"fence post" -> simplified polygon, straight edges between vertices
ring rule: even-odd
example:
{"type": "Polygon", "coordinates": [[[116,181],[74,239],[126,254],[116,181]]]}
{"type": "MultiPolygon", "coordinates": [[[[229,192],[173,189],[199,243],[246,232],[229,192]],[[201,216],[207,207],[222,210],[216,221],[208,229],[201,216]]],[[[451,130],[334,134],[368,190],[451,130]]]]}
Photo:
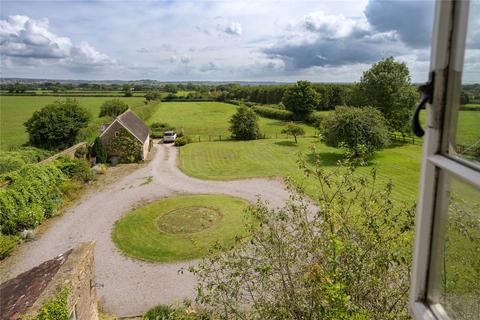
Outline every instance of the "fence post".
{"type": "Polygon", "coordinates": [[[221,142],[221,135],[219,135],[219,139],[221,142]]]}
{"type": "Polygon", "coordinates": [[[199,135],[198,137],[198,141],[200,142],[200,138],[201,139],[199,135]]]}
{"type": "Polygon", "coordinates": [[[275,133],[275,137],[277,140],[278,136],[278,133],[275,133]]]}
{"type": "Polygon", "coordinates": [[[211,141],[211,136],[209,134],[209,141],[211,141]]]}

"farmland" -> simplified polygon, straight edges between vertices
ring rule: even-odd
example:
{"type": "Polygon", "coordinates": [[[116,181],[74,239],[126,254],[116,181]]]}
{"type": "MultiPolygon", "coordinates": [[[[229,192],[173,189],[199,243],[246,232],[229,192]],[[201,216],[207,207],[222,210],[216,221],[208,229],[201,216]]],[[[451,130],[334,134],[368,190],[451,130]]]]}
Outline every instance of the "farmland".
{"type": "MultiPolygon", "coordinates": [[[[0,122],[1,144],[1,150],[7,150],[11,147],[21,145],[28,141],[28,135],[25,130],[23,123],[28,120],[33,113],[48,104],[60,99],[66,99],[63,97],[56,97],[50,96],[46,97],[30,96],[0,96],[0,111],[1,117],[0,122]]],[[[101,104],[105,101],[113,98],[103,97],[84,97],[78,96],[73,98],[79,99],[81,105],[88,109],[91,113],[93,117],[93,121],[97,119],[101,104]]],[[[120,97],[120,99],[126,102],[131,106],[142,105],[144,99],[139,97],[125,98],[120,97]]]]}

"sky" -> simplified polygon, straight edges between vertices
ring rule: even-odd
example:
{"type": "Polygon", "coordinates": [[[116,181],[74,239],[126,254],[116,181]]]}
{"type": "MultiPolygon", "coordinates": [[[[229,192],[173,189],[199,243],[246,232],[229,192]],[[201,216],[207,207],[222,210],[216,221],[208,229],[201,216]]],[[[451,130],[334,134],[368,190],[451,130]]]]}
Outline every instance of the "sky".
{"type": "MultiPolygon", "coordinates": [[[[392,56],[408,65],[413,82],[425,82],[428,76],[434,4],[433,0],[409,1],[360,0],[350,1],[282,1],[266,0],[246,1],[120,0],[50,1],[2,0],[0,6],[0,75],[6,77],[99,80],[125,80],[152,79],[166,81],[271,81],[291,82],[303,79],[318,82],[358,82],[363,71],[382,58],[392,56]]],[[[464,82],[480,82],[480,14],[471,14],[468,45],[464,77],[464,82]]],[[[475,0],[472,5],[474,12],[480,13],[480,0],[475,0]]]]}

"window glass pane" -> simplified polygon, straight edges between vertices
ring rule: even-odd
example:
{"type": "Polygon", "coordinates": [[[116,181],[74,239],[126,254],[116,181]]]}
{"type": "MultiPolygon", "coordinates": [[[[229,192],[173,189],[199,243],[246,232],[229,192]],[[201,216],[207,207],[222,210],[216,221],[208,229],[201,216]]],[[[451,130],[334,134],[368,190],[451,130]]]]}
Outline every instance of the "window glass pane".
{"type": "Polygon", "coordinates": [[[460,102],[460,111],[458,115],[455,138],[455,143],[452,143],[449,152],[452,155],[460,156],[473,161],[480,165],[480,0],[476,0],[470,2],[469,20],[468,25],[464,66],[462,76],[462,82],[461,91],[459,96],[460,102]]]}
{"type": "Polygon", "coordinates": [[[477,319],[480,314],[480,197],[480,191],[471,186],[452,177],[448,210],[448,220],[445,237],[445,249],[443,257],[442,279],[442,304],[451,318],[456,319],[477,319]]]}

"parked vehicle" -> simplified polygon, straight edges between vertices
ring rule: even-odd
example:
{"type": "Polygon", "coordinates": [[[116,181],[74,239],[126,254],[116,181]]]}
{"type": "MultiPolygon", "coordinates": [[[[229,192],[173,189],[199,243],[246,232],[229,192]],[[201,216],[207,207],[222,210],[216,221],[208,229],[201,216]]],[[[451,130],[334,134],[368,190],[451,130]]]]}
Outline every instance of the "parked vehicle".
{"type": "Polygon", "coordinates": [[[164,133],[163,140],[164,143],[169,142],[175,142],[176,138],[177,138],[177,134],[173,131],[167,131],[164,133]]]}

